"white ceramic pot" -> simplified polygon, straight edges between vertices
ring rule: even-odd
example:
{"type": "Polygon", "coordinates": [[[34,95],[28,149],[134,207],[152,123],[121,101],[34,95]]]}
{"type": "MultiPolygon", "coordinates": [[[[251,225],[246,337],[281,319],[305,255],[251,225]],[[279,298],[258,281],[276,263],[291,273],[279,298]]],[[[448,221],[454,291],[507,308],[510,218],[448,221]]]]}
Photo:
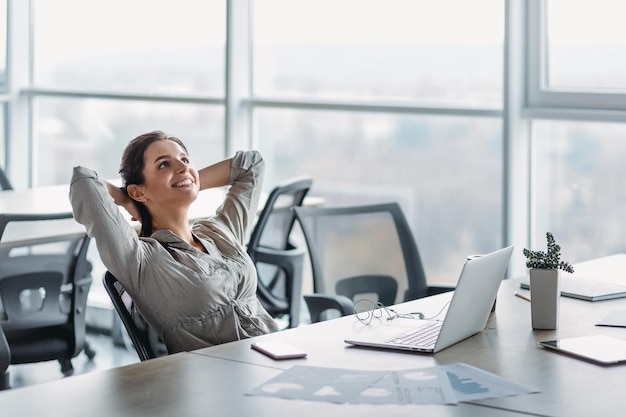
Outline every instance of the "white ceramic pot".
{"type": "Polygon", "coordinates": [[[530,284],[531,306],[532,328],[537,329],[553,330],[558,328],[560,304],[560,271],[556,269],[533,269],[530,269],[530,284]]]}

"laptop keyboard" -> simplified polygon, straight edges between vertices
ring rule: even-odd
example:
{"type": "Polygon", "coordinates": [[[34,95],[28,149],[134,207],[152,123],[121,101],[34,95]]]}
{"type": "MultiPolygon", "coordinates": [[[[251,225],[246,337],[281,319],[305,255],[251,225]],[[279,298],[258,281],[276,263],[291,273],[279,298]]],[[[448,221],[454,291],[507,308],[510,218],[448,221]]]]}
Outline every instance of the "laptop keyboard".
{"type": "Polygon", "coordinates": [[[423,327],[403,333],[388,340],[385,342],[407,346],[419,346],[430,347],[434,346],[443,323],[442,321],[434,321],[424,327],[423,327]]]}

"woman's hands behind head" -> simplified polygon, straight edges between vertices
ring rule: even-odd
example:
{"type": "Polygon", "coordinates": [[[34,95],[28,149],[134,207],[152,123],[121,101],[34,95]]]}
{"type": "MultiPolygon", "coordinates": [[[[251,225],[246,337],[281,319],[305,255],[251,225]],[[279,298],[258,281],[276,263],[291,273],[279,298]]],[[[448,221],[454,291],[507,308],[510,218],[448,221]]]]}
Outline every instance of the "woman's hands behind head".
{"type": "Polygon", "coordinates": [[[108,182],[106,184],[109,193],[113,199],[116,205],[123,207],[127,211],[131,217],[131,221],[140,221],[141,217],[138,209],[134,201],[127,194],[124,189],[118,187],[108,182]]]}

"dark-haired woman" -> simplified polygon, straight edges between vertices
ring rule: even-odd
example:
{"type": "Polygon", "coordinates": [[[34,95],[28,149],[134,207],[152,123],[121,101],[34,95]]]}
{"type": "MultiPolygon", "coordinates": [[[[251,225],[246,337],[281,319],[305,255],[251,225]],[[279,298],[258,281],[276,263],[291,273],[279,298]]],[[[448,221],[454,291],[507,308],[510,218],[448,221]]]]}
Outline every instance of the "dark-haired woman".
{"type": "Polygon", "coordinates": [[[101,258],[105,266],[120,282],[132,297],[140,313],[164,340],[169,353],[191,350],[263,334],[278,330],[277,325],[261,305],[256,296],[257,277],[255,267],[246,252],[245,241],[258,207],[264,170],[264,161],[257,151],[237,152],[234,157],[197,171],[192,167],[184,142],[155,130],[139,136],[131,141],[124,152],[120,169],[123,187],[117,188],[99,178],[95,172],[83,167],[75,167],[71,182],[70,197],[75,219],[86,227],[87,233],[94,238],[101,258]],[[189,224],[188,211],[201,189],[230,185],[224,200],[214,216],[189,224]],[[142,224],[139,235],[120,212],[118,206],[122,206],[142,224]]]}

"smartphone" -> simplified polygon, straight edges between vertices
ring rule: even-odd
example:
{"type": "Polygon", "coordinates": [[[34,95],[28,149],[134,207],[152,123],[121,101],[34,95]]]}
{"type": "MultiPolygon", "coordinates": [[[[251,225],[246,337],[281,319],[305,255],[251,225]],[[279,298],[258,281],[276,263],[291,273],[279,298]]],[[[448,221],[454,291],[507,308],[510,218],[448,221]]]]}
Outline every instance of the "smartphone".
{"type": "Polygon", "coordinates": [[[260,341],[252,343],[251,348],[273,359],[278,360],[285,359],[306,358],[307,353],[298,348],[295,347],[284,342],[276,341],[260,341]]]}

